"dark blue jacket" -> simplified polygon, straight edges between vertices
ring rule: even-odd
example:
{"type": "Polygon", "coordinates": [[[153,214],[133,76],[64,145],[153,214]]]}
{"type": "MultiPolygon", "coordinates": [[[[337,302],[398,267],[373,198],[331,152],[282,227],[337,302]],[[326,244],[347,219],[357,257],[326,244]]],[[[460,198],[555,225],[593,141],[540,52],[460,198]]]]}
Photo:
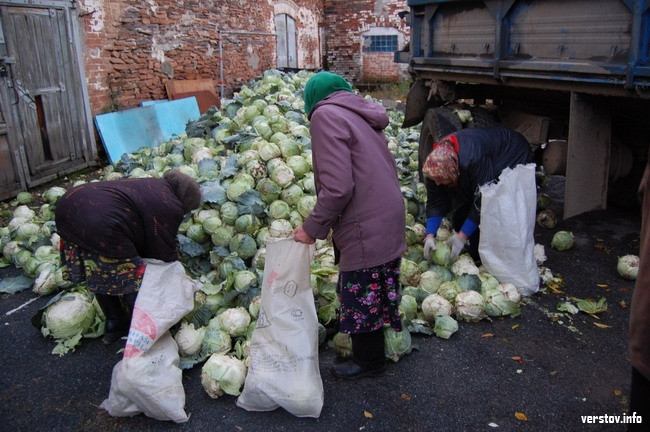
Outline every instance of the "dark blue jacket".
{"type": "Polygon", "coordinates": [[[456,186],[438,186],[430,178],[425,178],[427,194],[426,214],[427,218],[447,215],[452,209],[452,199],[461,202],[473,202],[467,218],[478,225],[480,221],[480,210],[481,198],[479,187],[490,182],[497,180],[502,171],[507,168],[513,168],[517,165],[533,162],[533,155],[530,144],[523,135],[515,131],[501,127],[491,127],[489,128],[467,128],[454,133],[458,142],[459,179],[456,186]]]}

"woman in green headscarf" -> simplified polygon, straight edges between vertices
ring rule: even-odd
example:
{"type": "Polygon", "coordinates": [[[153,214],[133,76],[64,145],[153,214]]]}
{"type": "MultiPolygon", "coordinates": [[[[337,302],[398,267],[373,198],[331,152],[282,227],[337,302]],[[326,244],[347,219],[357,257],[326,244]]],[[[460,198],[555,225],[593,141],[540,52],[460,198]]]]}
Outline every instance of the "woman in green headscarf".
{"type": "Polygon", "coordinates": [[[306,84],[304,92],[305,111],[309,117],[313,108],[317,103],[338,91],[345,91],[352,92],[352,89],[349,83],[341,76],[330,72],[322,71],[313,76],[306,84]]]}
{"type": "Polygon", "coordinates": [[[402,254],[405,250],[405,210],[394,158],[388,149],[387,141],[383,131],[389,123],[387,112],[383,107],[353,92],[349,83],[339,75],[321,71],[307,82],[304,93],[305,109],[310,119],[310,125],[313,168],[317,194],[316,205],[301,226],[296,227],[293,233],[296,241],[311,244],[317,239],[325,239],[331,230],[339,272],[337,291],[340,300],[339,317],[339,331],[352,335],[352,360],[334,364],[333,374],[342,378],[357,378],[381,374],[385,366],[383,326],[389,324],[394,331],[402,331],[399,309],[401,294],[399,275],[402,254]]]}

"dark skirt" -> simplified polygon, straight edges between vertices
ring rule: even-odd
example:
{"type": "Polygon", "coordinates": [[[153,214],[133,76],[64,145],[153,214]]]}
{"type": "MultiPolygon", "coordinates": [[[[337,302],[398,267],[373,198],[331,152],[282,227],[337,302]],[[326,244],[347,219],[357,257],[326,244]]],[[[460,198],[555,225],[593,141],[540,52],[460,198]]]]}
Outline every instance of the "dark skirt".
{"type": "Polygon", "coordinates": [[[380,329],[387,323],[395,331],[402,331],[402,326],[399,308],[401,297],[400,270],[401,258],[397,258],[391,262],[371,268],[353,271],[340,272],[338,281],[337,290],[340,302],[339,317],[339,332],[351,334],[364,333],[380,329]]]}
{"type": "Polygon", "coordinates": [[[127,294],[139,291],[146,266],[145,262],[139,257],[120,259],[106,257],[84,249],[75,244],[61,240],[60,245],[60,251],[61,261],[64,266],[64,278],[75,284],[87,283],[89,291],[100,294],[115,295],[127,294]]]}

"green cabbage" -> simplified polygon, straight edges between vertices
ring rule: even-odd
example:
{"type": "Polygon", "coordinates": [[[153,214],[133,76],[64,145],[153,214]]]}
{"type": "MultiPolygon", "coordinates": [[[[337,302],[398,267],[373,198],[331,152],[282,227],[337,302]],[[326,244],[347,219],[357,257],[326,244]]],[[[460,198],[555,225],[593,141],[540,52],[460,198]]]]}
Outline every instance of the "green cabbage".
{"type": "Polygon", "coordinates": [[[217,398],[225,393],[236,396],[240,394],[245,381],[247,371],[246,367],[242,361],[232,356],[221,354],[212,354],[203,366],[201,374],[201,382],[204,389],[211,398],[217,398]]]}

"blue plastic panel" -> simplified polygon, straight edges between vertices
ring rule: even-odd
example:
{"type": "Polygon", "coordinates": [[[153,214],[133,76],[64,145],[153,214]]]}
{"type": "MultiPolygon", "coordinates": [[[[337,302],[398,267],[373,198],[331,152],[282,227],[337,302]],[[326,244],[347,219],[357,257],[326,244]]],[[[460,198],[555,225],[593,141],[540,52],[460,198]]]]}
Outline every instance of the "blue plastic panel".
{"type": "Polygon", "coordinates": [[[132,153],[143,147],[152,147],[169,140],[174,136],[183,134],[188,121],[195,120],[200,117],[199,108],[195,97],[170,101],[164,101],[126,110],[95,116],[94,120],[110,163],[114,163],[125,153],[132,153]]]}

